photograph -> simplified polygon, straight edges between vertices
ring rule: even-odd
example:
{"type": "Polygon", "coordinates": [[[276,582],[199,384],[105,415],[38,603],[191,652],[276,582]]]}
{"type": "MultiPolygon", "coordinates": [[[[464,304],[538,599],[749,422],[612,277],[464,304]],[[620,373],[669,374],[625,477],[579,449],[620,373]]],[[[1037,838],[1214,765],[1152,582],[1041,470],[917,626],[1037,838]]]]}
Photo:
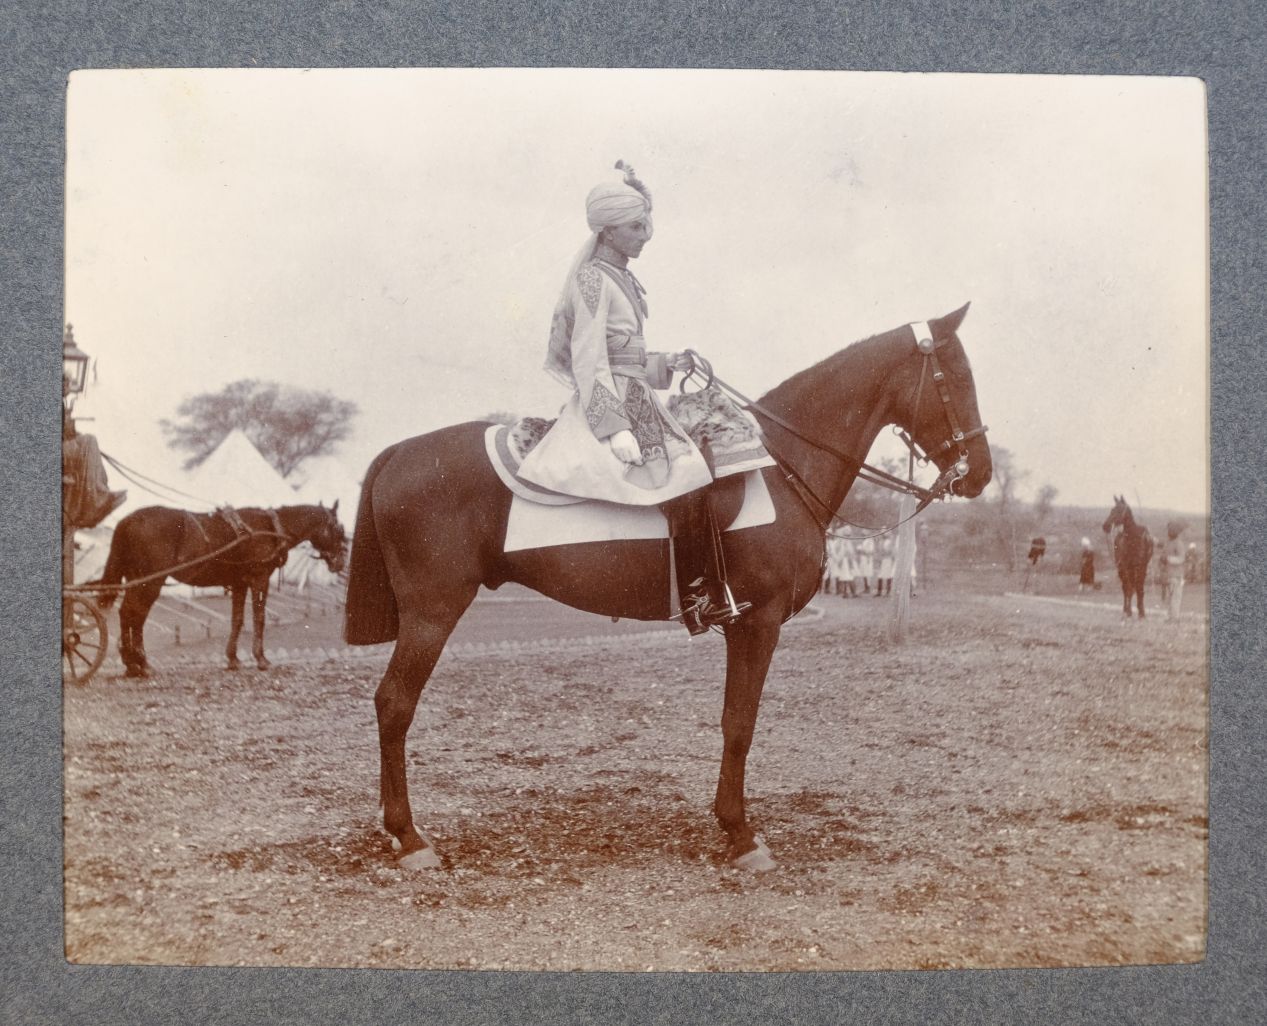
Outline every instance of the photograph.
{"type": "Polygon", "coordinates": [[[1030,968],[1199,964],[1207,945],[1210,628],[1210,258],[1206,88],[1199,78],[754,70],[196,68],[74,71],[67,84],[62,415],[63,953],[72,965],[240,966],[691,973],[1030,968]]]}

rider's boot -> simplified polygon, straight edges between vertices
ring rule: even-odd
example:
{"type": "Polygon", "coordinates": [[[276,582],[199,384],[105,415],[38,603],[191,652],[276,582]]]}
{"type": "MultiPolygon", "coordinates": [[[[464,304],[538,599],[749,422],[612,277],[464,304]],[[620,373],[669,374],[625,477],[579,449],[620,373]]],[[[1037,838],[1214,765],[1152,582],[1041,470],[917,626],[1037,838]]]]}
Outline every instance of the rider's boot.
{"type": "Polygon", "coordinates": [[[705,487],[680,497],[662,507],[669,519],[675,569],[681,606],[679,614],[691,635],[696,636],[715,626],[725,626],[737,620],[752,604],[736,602],[725,579],[721,550],[721,539],[705,487]]]}

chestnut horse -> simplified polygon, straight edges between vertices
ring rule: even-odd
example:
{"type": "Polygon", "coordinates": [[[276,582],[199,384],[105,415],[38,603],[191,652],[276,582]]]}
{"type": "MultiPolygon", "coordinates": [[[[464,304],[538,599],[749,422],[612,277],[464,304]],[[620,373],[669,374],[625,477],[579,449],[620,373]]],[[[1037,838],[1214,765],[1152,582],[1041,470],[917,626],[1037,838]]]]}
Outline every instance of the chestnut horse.
{"type": "Polygon", "coordinates": [[[248,508],[204,514],[156,506],[139,509],[123,518],[115,528],[103,578],[94,584],[100,608],[110,608],[118,591],[125,591],[120,611],[120,654],[129,677],[146,677],[152,673],[144,647],[144,624],[168,576],[187,585],[230,588],[232,616],[226,654],[229,670],[238,669],[237,644],[243,624],[246,595],[250,591],[253,617],[252,651],[259,669],[269,668],[262,641],[270,574],[285,562],[291,548],[308,540],[334,574],[342,571],[346,556],[347,538],[337,518],[337,500],[331,509],[320,505],[299,505],[268,509],[248,508]]]}
{"type": "MultiPolygon", "coordinates": [[[[723,744],[714,813],[729,839],[729,855],[739,867],[762,870],[775,864],[747,820],[744,796],[745,767],[766,675],[784,623],[812,598],[819,584],[828,522],[845,498],[879,430],[893,422],[905,430],[943,472],[944,488],[968,498],[981,494],[993,472],[967,357],[956,333],[968,305],[917,329],[908,324],[854,344],[789,379],[749,407],[762,423],[765,442],[781,466],[762,471],[776,510],[776,522],[724,534],[724,557],[734,594],[753,607],[724,631],[727,653],[722,726],[723,744]]],[[[572,607],[598,614],[644,620],[668,620],[669,556],[667,540],[612,541],[503,552],[511,496],[484,456],[485,422],[470,422],[396,443],[373,460],[363,482],[351,553],[345,629],[349,644],[397,643],[375,697],[381,756],[381,793],[384,827],[399,843],[401,864],[410,869],[440,866],[433,844],[415,828],[406,779],[405,742],[420,696],[452,630],[481,587],[515,581],[572,607]]]]}
{"type": "Polygon", "coordinates": [[[1129,506],[1123,497],[1115,496],[1115,504],[1102,526],[1106,535],[1117,528],[1118,532],[1114,539],[1113,546],[1114,557],[1123,593],[1123,616],[1129,618],[1132,614],[1132,595],[1134,599],[1139,618],[1145,618],[1144,589],[1154,548],[1154,541],[1147,527],[1136,522],[1129,506]]]}

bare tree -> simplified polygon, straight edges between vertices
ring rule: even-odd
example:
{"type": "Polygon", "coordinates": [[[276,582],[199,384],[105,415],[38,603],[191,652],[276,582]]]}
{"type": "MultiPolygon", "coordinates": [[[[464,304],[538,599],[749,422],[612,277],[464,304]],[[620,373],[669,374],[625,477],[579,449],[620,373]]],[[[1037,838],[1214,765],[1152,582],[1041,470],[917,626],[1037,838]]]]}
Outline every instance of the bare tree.
{"type": "Polygon", "coordinates": [[[996,486],[997,496],[994,503],[997,536],[1000,544],[1006,554],[1006,560],[1009,572],[1016,570],[1016,536],[1018,528],[1017,516],[1019,503],[1016,497],[1016,491],[1019,485],[1028,475],[1028,471],[1020,470],[1016,465],[1013,452],[1001,446],[991,446],[991,456],[993,467],[992,483],[996,486]]]}
{"type": "Polygon", "coordinates": [[[176,419],[159,422],[171,447],[191,454],[184,464],[185,470],[197,466],[211,454],[231,431],[240,428],[284,478],[293,473],[305,460],[331,453],[351,432],[351,422],[358,412],[357,406],[326,391],[307,390],[247,378],[230,384],[215,393],[204,393],[186,399],[178,406],[176,419]]]}

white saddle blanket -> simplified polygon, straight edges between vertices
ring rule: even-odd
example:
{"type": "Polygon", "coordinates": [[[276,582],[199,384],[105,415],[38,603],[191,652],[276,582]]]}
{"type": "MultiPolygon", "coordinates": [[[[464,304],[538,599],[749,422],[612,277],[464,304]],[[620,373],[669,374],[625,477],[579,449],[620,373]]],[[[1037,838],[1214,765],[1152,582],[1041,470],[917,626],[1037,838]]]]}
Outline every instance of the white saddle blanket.
{"type": "MultiPolygon", "coordinates": [[[[525,498],[526,490],[507,465],[504,435],[499,452],[498,432],[506,429],[493,424],[486,435],[486,446],[491,463],[501,479],[513,493],[504,551],[508,552],[578,543],[641,539],[664,539],[668,537],[668,523],[657,507],[635,507],[589,500],[577,500],[548,493],[544,502],[539,498],[525,498]]],[[[745,472],[744,500],[739,513],[727,530],[732,531],[773,523],[776,519],[774,506],[760,469],[745,472]]]]}

